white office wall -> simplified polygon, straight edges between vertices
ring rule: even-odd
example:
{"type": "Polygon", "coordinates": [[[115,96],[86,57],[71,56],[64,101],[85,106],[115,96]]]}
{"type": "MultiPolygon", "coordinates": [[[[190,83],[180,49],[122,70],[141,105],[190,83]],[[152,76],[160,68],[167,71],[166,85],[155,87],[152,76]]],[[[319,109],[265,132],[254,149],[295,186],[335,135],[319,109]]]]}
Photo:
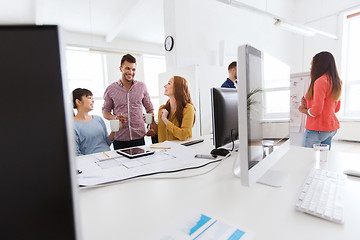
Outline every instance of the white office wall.
{"type": "Polygon", "coordinates": [[[262,133],[262,137],[265,138],[271,138],[269,139],[276,138],[281,139],[285,137],[283,136],[288,136],[289,132],[288,133],[289,126],[289,122],[263,122],[261,127],[262,133]]]}
{"type": "Polygon", "coordinates": [[[340,124],[340,128],[334,138],[335,139],[340,140],[355,141],[360,142],[360,123],[359,121],[353,122],[355,121],[341,121],[340,124]]]}
{"type": "Polygon", "coordinates": [[[247,10],[233,7],[214,0],[166,0],[164,4],[165,35],[172,35],[175,39],[175,45],[173,51],[166,53],[167,68],[169,69],[193,64],[208,65],[226,65],[231,61],[236,59],[236,50],[237,46],[247,43],[266,52],[291,66],[291,73],[309,71],[311,58],[318,52],[324,50],[330,51],[335,55],[341,73],[342,27],[344,13],[360,6],[359,0],[300,0],[292,1],[276,0],[272,1],[260,0],[236,0],[241,2],[295,22],[327,32],[338,35],[339,39],[335,40],[319,35],[312,37],[306,37],[275,27],[272,19],[247,10]]]}
{"type": "MultiPolygon", "coordinates": [[[[165,20],[165,34],[174,36],[175,42],[174,50],[166,54],[167,66],[168,69],[185,66],[191,64],[207,65],[214,66],[224,64],[226,67],[230,61],[236,60],[237,52],[237,46],[245,44],[249,44],[268,53],[291,66],[292,71],[299,72],[302,61],[302,36],[278,28],[273,25],[274,19],[257,14],[248,10],[235,8],[217,1],[203,0],[191,1],[193,0],[169,0],[164,2],[165,20]]],[[[243,1],[243,2],[260,8],[281,16],[285,16],[290,19],[293,15],[293,1],[243,1]]]]}
{"type": "Polygon", "coordinates": [[[124,52],[128,52],[142,54],[162,54],[164,53],[162,44],[157,44],[135,41],[131,40],[126,40],[119,38],[114,39],[111,43],[105,41],[105,37],[87,34],[68,31],[64,31],[64,39],[67,44],[84,46],[92,48],[113,51],[124,52]]]}
{"type": "Polygon", "coordinates": [[[201,135],[207,135],[213,133],[212,124],[212,110],[211,95],[210,88],[220,87],[219,81],[225,81],[224,76],[228,75],[227,67],[215,66],[198,66],[198,90],[197,92],[199,99],[198,98],[199,103],[198,110],[202,112],[200,112],[200,118],[197,120],[201,122],[201,127],[200,129],[201,135]]]}
{"type": "MultiPolygon", "coordinates": [[[[334,0],[322,0],[314,1],[310,0],[294,1],[240,1],[242,2],[283,17],[290,20],[337,35],[339,39],[335,40],[319,35],[312,37],[306,37],[274,27],[272,20],[247,10],[238,9],[215,1],[200,0],[196,1],[186,0],[170,0],[165,2],[165,35],[172,35],[175,39],[175,45],[174,50],[166,55],[168,69],[180,67],[190,64],[196,64],[212,66],[225,66],[231,61],[236,60],[236,49],[238,45],[247,43],[268,53],[289,64],[291,68],[291,73],[309,71],[310,63],[313,56],[318,52],[325,50],[333,52],[341,75],[343,20],[345,12],[360,6],[359,1],[349,0],[340,1],[334,0]]],[[[357,139],[354,131],[350,132],[346,126],[350,125],[358,127],[359,123],[347,123],[338,131],[339,138],[357,139]]]]}
{"type": "MultiPolygon", "coordinates": [[[[257,14],[246,9],[239,9],[222,3],[217,1],[201,0],[194,1],[188,0],[168,0],[164,2],[165,30],[166,35],[170,35],[174,37],[175,42],[174,49],[166,54],[167,69],[176,72],[176,69],[182,69],[184,66],[195,65],[201,66],[216,74],[208,74],[204,71],[198,71],[196,75],[198,79],[190,79],[189,85],[199,85],[199,80],[201,80],[200,88],[202,92],[197,92],[199,99],[205,99],[207,104],[210,104],[210,96],[203,96],[205,93],[210,92],[210,88],[215,86],[220,87],[222,83],[228,75],[227,70],[228,64],[232,61],[237,60],[237,47],[244,44],[249,44],[257,48],[266,52],[291,66],[292,71],[299,71],[302,61],[302,36],[297,34],[282,30],[273,25],[274,19],[257,14]],[[219,74],[223,68],[223,75],[219,74]]],[[[273,1],[269,4],[268,1],[242,1],[245,3],[280,16],[284,16],[289,19],[293,16],[293,1],[273,1]]],[[[202,122],[201,131],[204,134],[211,132],[210,118],[208,118],[208,123],[205,125],[205,116],[211,116],[211,106],[205,106],[203,101],[201,113],[204,117],[202,122]]]]}
{"type": "Polygon", "coordinates": [[[336,59],[340,73],[341,73],[342,49],[344,14],[356,9],[360,9],[360,0],[320,0],[316,1],[310,0],[299,0],[295,2],[296,11],[295,16],[296,20],[304,25],[318,29],[338,36],[338,40],[334,40],[326,37],[320,36],[312,37],[304,39],[304,46],[303,67],[302,71],[308,71],[312,57],[317,53],[323,50],[333,53],[336,59]]]}

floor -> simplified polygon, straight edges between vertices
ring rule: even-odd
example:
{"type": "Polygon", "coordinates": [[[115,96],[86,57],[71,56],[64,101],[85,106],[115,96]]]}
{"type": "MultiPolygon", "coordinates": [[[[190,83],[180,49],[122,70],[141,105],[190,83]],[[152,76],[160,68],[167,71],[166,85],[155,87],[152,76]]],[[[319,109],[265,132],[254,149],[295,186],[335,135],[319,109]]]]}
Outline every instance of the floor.
{"type": "Polygon", "coordinates": [[[333,140],[332,142],[332,146],[331,150],[345,152],[360,154],[360,142],[343,141],[337,140],[333,140]]]}

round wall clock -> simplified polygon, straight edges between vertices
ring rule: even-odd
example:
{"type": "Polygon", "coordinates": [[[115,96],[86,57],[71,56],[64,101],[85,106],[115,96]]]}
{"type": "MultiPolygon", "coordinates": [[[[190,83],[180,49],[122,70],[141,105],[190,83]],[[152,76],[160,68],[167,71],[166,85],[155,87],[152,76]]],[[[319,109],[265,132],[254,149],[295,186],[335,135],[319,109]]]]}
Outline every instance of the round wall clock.
{"type": "Polygon", "coordinates": [[[174,44],[174,40],[172,36],[167,36],[165,39],[164,46],[166,51],[171,51],[173,48],[174,44]]]}

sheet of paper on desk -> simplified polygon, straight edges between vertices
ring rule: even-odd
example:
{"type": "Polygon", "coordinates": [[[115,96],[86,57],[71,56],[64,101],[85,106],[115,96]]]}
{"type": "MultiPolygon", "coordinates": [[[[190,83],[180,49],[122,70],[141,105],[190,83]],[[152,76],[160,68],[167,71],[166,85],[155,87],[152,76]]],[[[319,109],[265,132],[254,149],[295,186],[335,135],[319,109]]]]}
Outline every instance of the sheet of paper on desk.
{"type": "Polygon", "coordinates": [[[197,211],[193,211],[184,214],[168,225],[154,233],[154,234],[144,239],[145,240],[159,240],[157,239],[166,240],[206,240],[210,239],[223,240],[239,240],[252,239],[254,235],[253,232],[246,230],[226,221],[211,217],[208,215],[197,211]]]}
{"type": "Polygon", "coordinates": [[[110,156],[108,159],[104,158],[104,153],[98,153],[77,158],[77,168],[83,172],[78,175],[78,184],[81,186],[94,186],[114,182],[148,174],[159,172],[181,169],[195,164],[200,165],[210,161],[203,158],[203,160],[194,158],[196,153],[194,149],[188,148],[177,143],[169,142],[167,141],[155,146],[165,148],[163,149],[155,149],[155,154],[147,156],[131,159],[118,155],[115,151],[105,153],[110,156]]]}
{"type": "Polygon", "coordinates": [[[119,155],[114,151],[108,151],[106,152],[101,152],[93,154],[93,156],[99,160],[106,160],[119,157],[119,155]]]}

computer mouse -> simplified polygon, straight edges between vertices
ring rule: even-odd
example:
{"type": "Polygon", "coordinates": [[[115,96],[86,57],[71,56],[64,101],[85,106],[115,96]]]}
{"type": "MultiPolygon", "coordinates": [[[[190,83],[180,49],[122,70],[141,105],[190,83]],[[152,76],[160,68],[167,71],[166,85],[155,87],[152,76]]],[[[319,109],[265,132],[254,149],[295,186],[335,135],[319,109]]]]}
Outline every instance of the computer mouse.
{"type": "Polygon", "coordinates": [[[360,171],[352,170],[346,170],[342,172],[347,175],[356,177],[360,177],[360,171]]]}
{"type": "Polygon", "coordinates": [[[216,156],[226,156],[229,152],[229,151],[223,148],[215,148],[217,149],[213,149],[210,153],[211,155],[216,156]]]}

